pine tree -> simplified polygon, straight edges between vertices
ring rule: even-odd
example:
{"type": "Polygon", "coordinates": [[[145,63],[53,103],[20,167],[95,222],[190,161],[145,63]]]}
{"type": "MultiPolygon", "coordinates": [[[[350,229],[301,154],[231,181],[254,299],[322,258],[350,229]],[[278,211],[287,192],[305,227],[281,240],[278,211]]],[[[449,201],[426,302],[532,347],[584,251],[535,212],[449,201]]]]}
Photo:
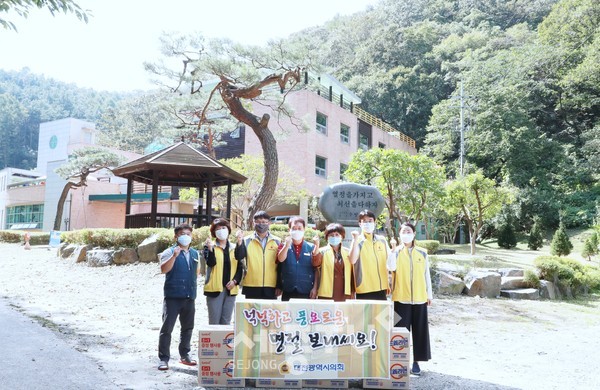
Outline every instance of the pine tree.
{"type": "Polygon", "coordinates": [[[596,254],[596,251],[593,245],[591,238],[588,238],[585,242],[584,248],[581,254],[583,258],[587,258],[588,261],[591,261],[591,257],[596,254]]]}
{"type": "Polygon", "coordinates": [[[561,222],[558,230],[554,234],[551,244],[551,254],[557,256],[566,256],[570,254],[573,247],[572,243],[570,241],[563,223],[561,222]]]}
{"type": "Polygon", "coordinates": [[[594,249],[594,254],[598,254],[599,250],[598,245],[599,247],[599,241],[598,234],[595,230],[591,235],[590,239],[592,246],[594,249]]]}
{"type": "Polygon", "coordinates": [[[498,234],[498,244],[501,248],[510,249],[516,247],[517,243],[517,240],[514,229],[510,220],[510,219],[502,224],[499,229],[498,234]]]}
{"type": "Polygon", "coordinates": [[[544,240],[543,232],[541,224],[541,221],[539,217],[534,217],[534,223],[530,232],[528,240],[528,248],[532,250],[537,250],[543,246],[543,238],[544,240]]]}

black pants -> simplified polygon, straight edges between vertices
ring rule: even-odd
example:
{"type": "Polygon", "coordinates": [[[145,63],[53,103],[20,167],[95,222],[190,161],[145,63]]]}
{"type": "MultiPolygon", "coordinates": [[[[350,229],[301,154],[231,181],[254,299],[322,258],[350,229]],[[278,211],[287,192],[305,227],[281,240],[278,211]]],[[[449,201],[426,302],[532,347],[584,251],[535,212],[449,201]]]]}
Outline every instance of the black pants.
{"type": "Polygon", "coordinates": [[[399,318],[394,327],[405,327],[411,332],[413,344],[413,355],[414,361],[427,361],[431,359],[430,341],[429,332],[427,310],[427,304],[405,304],[398,302],[394,302],[394,311],[399,318]]]}
{"type": "Polygon", "coordinates": [[[387,300],[386,291],[387,290],[380,290],[382,291],[377,291],[366,293],[361,294],[357,293],[356,295],[356,299],[359,300],[387,300]]]}
{"type": "Polygon", "coordinates": [[[175,325],[178,315],[180,320],[181,330],[179,348],[179,353],[181,357],[187,356],[190,352],[191,348],[190,344],[194,326],[195,308],[195,300],[184,298],[165,298],[163,302],[163,313],[162,318],[163,322],[160,331],[158,352],[158,356],[161,361],[169,361],[170,355],[171,334],[175,325]]]}
{"type": "Polygon", "coordinates": [[[269,299],[273,300],[277,299],[276,292],[274,287],[248,287],[244,286],[242,292],[244,296],[248,299],[269,299]]]}
{"type": "Polygon", "coordinates": [[[296,290],[289,292],[283,291],[282,296],[282,301],[288,301],[293,298],[308,299],[310,298],[310,293],[306,293],[306,294],[301,293],[296,290]]]}

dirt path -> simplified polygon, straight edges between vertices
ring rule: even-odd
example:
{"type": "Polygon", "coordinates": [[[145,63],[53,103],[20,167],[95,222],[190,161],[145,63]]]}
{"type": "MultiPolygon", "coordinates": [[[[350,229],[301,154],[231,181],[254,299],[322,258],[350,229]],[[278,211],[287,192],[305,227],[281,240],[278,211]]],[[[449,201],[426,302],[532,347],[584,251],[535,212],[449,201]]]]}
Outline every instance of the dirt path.
{"type": "MultiPolygon", "coordinates": [[[[430,314],[433,360],[420,366],[425,372],[421,378],[413,378],[411,387],[415,389],[563,389],[567,388],[600,389],[600,336],[600,300],[581,303],[513,301],[503,299],[451,298],[435,298],[430,314]]],[[[115,384],[124,389],[188,389],[197,387],[196,371],[176,364],[167,373],[156,370],[156,346],[160,324],[163,276],[159,272],[157,264],[142,264],[93,268],[57,258],[54,251],[38,248],[28,251],[16,244],[0,244],[0,296],[30,316],[34,316],[46,326],[53,327],[76,347],[97,361],[115,384]]],[[[205,300],[198,297],[196,325],[207,324],[205,300]]],[[[197,342],[193,337],[192,351],[197,351],[197,342]]],[[[171,351],[176,352],[174,342],[171,351]]]]}

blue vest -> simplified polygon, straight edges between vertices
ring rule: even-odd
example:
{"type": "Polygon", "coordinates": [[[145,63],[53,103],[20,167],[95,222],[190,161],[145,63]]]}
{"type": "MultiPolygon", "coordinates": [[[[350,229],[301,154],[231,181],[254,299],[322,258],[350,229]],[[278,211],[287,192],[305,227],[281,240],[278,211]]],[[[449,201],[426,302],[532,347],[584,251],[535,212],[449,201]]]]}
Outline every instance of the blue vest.
{"type": "Polygon", "coordinates": [[[312,252],[314,248],[313,244],[303,241],[299,260],[297,261],[293,246],[293,243],[288,250],[287,257],[285,261],[279,265],[281,267],[282,289],[286,292],[292,292],[296,289],[298,293],[304,294],[308,294],[313,287],[314,283],[314,269],[311,262],[312,260],[312,252]]]}
{"type": "Polygon", "coordinates": [[[164,294],[165,298],[185,298],[196,299],[197,289],[197,277],[198,253],[195,249],[189,248],[190,260],[189,267],[182,249],[180,253],[176,258],[172,269],[165,274],[164,294]]]}

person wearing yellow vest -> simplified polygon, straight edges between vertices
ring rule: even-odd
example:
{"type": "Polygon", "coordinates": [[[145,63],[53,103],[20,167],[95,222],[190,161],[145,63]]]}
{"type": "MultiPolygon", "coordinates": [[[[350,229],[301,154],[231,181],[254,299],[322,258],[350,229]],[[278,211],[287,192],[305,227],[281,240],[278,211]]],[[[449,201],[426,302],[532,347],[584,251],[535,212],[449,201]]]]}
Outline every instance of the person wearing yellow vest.
{"type": "Polygon", "coordinates": [[[369,210],[364,210],[359,213],[358,218],[359,225],[361,228],[361,234],[357,231],[352,232],[353,239],[351,245],[349,256],[350,261],[353,265],[356,290],[356,299],[387,300],[387,294],[389,290],[388,271],[386,266],[389,250],[385,237],[374,234],[375,226],[375,216],[373,212],[369,210]]]}
{"type": "Polygon", "coordinates": [[[239,261],[245,261],[246,274],[244,278],[242,293],[249,299],[276,299],[281,294],[280,290],[276,289],[277,283],[277,256],[280,243],[280,239],[269,233],[270,217],[265,211],[259,211],[253,216],[254,228],[255,232],[245,237],[241,231],[236,232],[237,244],[235,250],[235,258],[239,261]]]}
{"type": "Polygon", "coordinates": [[[392,299],[394,303],[394,310],[397,318],[396,327],[405,327],[411,332],[413,341],[413,365],[410,373],[420,375],[421,371],[418,362],[431,360],[431,356],[427,307],[431,305],[432,299],[432,289],[430,271],[427,256],[427,251],[423,248],[415,246],[415,226],[409,223],[403,223],[400,230],[400,237],[402,244],[396,249],[392,242],[392,250],[388,260],[388,268],[392,273],[393,277],[392,288],[392,299]]]}
{"type": "Polygon", "coordinates": [[[313,257],[313,266],[318,268],[317,286],[318,290],[317,295],[319,299],[332,299],[338,302],[342,302],[348,299],[352,299],[354,292],[354,281],[352,267],[349,258],[349,250],[341,245],[345,235],[345,229],[340,223],[332,223],[327,226],[324,234],[328,245],[320,249],[318,254],[313,257]]]}
{"type": "Polygon", "coordinates": [[[229,325],[231,320],[235,304],[235,300],[239,290],[238,286],[242,278],[242,268],[234,256],[234,249],[228,239],[231,232],[229,221],[223,218],[217,218],[211,223],[210,230],[211,236],[216,239],[214,242],[208,237],[205,243],[204,252],[207,268],[204,290],[207,302],[209,325],[229,325]]]}

